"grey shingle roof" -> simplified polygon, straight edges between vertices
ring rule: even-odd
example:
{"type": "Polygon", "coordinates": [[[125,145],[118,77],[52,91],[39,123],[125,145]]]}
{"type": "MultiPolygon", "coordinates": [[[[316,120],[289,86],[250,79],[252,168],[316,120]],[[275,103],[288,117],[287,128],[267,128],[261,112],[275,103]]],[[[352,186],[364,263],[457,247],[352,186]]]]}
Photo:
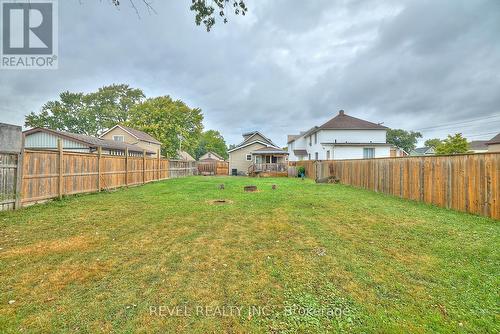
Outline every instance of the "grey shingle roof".
{"type": "Polygon", "coordinates": [[[345,114],[343,110],[341,110],[338,115],[328,121],[319,127],[319,129],[389,129],[381,124],[374,123],[357,118],[345,114]]]}
{"type": "Polygon", "coordinates": [[[278,148],[272,147],[264,147],[253,151],[253,153],[262,153],[260,154],[266,153],[273,154],[271,153],[282,154],[288,154],[288,152],[278,148]]]}

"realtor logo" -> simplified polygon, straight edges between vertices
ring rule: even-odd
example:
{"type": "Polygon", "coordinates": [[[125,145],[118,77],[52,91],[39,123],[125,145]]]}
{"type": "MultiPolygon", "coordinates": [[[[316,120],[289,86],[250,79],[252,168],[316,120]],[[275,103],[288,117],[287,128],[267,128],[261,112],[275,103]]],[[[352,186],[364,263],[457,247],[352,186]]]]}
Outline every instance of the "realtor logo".
{"type": "Polygon", "coordinates": [[[31,0],[27,1],[1,0],[0,4],[1,12],[1,23],[0,28],[2,29],[1,56],[0,68],[4,69],[57,69],[57,2],[49,0],[41,1],[35,1],[31,0]]]}

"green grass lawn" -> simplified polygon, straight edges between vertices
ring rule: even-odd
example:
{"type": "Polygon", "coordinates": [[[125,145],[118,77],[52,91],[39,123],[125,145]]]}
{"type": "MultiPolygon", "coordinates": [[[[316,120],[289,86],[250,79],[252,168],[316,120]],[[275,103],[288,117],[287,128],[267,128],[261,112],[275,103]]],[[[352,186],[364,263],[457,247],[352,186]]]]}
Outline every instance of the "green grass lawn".
{"type": "Polygon", "coordinates": [[[166,181],[109,193],[78,196],[13,212],[0,213],[0,333],[53,332],[263,333],[398,332],[424,333],[433,332],[493,333],[499,331],[500,226],[498,221],[451,211],[340,185],[316,184],[307,180],[192,177],[166,181]],[[258,185],[260,192],[244,194],[242,187],[250,184],[258,185]],[[209,203],[218,199],[230,200],[225,204],[209,203]],[[225,190],[218,190],[219,183],[225,183],[225,190]]]}

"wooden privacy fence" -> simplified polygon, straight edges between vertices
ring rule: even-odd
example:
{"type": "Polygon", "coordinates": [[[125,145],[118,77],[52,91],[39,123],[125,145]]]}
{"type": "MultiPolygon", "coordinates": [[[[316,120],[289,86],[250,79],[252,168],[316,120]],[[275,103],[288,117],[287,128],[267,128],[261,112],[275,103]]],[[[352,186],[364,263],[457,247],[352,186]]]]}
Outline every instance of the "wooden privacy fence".
{"type": "Polygon", "coordinates": [[[500,153],[459,155],[370,159],[358,160],[308,161],[300,161],[291,164],[295,166],[304,166],[307,177],[315,179],[329,177],[337,179],[340,183],[432,204],[439,206],[500,219],[500,153]]]}
{"type": "Polygon", "coordinates": [[[0,211],[5,210],[9,210],[15,208],[17,196],[18,182],[19,178],[18,173],[19,173],[18,166],[19,154],[4,153],[0,153],[0,211]]]}
{"type": "Polygon", "coordinates": [[[164,179],[192,175],[196,172],[195,164],[188,162],[146,157],[145,153],[142,157],[129,156],[128,152],[123,156],[102,155],[100,149],[97,154],[65,152],[61,147],[57,151],[51,150],[38,151],[32,150],[25,150],[22,155],[22,181],[20,185],[20,201],[21,206],[53,198],[80,193],[96,192],[120,187],[137,185],[164,179]]]}
{"type": "Polygon", "coordinates": [[[198,173],[201,175],[229,175],[229,163],[225,161],[199,161],[197,164],[198,169],[198,173]]]}

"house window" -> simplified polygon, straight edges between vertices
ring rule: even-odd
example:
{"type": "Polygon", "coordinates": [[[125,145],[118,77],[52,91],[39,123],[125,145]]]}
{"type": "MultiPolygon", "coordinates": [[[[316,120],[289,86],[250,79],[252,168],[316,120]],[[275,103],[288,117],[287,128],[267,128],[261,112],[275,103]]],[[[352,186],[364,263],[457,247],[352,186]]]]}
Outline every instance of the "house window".
{"type": "Polygon", "coordinates": [[[319,157],[318,152],[315,152],[315,160],[319,160],[319,157]]]}
{"type": "Polygon", "coordinates": [[[313,135],[309,136],[309,146],[312,146],[312,136],[313,135]]]}
{"type": "Polygon", "coordinates": [[[314,143],[317,144],[317,133],[315,133],[314,136],[314,143]]]}
{"type": "Polygon", "coordinates": [[[311,154],[309,152],[308,156],[308,160],[311,160],[311,154]]]}
{"type": "Polygon", "coordinates": [[[252,155],[251,154],[247,154],[246,156],[246,160],[248,161],[252,161],[252,155]]]}
{"type": "Polygon", "coordinates": [[[363,151],[363,158],[366,159],[374,158],[375,156],[375,148],[364,148],[363,151]]]}
{"type": "Polygon", "coordinates": [[[120,142],[124,142],[124,136],[122,135],[114,135],[113,138],[114,141],[120,142]]]}
{"type": "Polygon", "coordinates": [[[327,150],[326,153],[326,160],[330,160],[330,150],[327,150]]]}

